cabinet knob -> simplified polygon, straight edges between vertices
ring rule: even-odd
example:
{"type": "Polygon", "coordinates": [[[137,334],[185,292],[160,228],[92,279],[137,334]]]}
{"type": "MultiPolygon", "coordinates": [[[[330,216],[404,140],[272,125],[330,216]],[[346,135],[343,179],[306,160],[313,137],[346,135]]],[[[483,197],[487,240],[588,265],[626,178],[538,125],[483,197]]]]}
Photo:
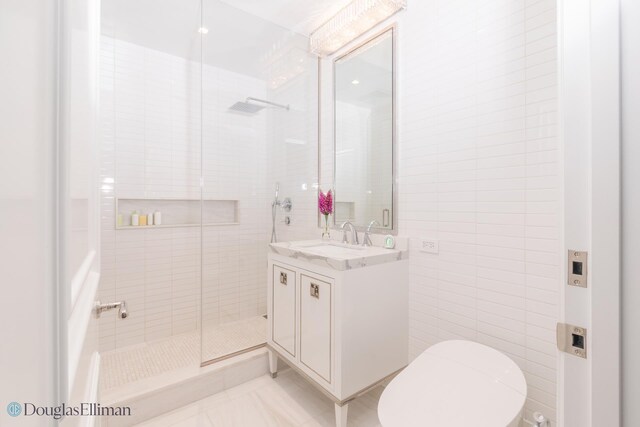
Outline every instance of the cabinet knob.
{"type": "Polygon", "coordinates": [[[319,300],[319,285],[312,283],[310,285],[310,295],[315,298],[318,298],[319,300]]]}
{"type": "Polygon", "coordinates": [[[287,273],[281,272],[280,273],[280,283],[284,285],[287,285],[287,273]]]}

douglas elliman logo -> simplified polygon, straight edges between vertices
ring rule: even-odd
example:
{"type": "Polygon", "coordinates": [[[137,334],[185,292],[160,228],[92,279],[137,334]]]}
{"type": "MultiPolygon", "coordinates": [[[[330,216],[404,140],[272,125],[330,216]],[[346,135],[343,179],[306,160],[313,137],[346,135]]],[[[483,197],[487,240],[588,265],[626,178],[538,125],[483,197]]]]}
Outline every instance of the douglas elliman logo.
{"type": "Polygon", "coordinates": [[[12,417],[16,417],[20,415],[22,411],[22,407],[19,403],[15,402],[11,402],[7,407],[7,411],[10,416],[12,417]]]}
{"type": "Polygon", "coordinates": [[[64,403],[59,406],[39,406],[28,402],[21,404],[17,402],[10,402],[7,407],[7,413],[12,417],[17,417],[21,415],[26,416],[31,416],[50,417],[58,421],[61,417],[78,416],[131,416],[131,408],[127,406],[118,407],[102,406],[98,403],[81,403],[77,406],[69,406],[64,403]]]}

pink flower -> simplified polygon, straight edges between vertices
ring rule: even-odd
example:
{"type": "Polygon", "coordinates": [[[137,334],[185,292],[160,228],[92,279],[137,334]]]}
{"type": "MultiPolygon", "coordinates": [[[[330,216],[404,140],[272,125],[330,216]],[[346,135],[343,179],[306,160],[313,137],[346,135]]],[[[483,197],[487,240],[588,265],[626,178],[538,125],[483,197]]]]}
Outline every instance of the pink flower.
{"type": "Polygon", "coordinates": [[[333,197],[331,189],[325,195],[319,188],[318,199],[318,206],[320,213],[324,215],[328,215],[333,213],[333,197]]]}

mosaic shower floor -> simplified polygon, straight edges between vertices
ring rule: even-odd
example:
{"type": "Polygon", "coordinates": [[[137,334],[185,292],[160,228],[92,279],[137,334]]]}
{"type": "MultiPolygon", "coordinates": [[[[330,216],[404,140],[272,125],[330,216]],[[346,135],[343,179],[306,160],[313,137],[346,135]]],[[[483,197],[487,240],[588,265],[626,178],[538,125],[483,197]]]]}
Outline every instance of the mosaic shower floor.
{"type": "MultiPolygon", "coordinates": [[[[128,387],[133,384],[164,376],[175,372],[183,368],[200,366],[201,360],[200,330],[189,333],[175,336],[164,339],[101,353],[101,391],[103,395],[117,393],[119,388],[128,387]]],[[[265,343],[267,321],[262,315],[219,325],[214,328],[207,328],[203,335],[202,356],[202,361],[214,360],[265,343]]]]}

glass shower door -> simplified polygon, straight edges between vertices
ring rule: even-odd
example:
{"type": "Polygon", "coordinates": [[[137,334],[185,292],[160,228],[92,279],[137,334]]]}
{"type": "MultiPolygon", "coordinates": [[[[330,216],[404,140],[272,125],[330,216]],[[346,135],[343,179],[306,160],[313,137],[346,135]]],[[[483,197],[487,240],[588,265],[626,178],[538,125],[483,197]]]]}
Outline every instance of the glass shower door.
{"type": "MultiPolygon", "coordinates": [[[[313,177],[300,180],[301,170],[295,171],[295,177],[288,174],[292,169],[275,167],[283,163],[297,163],[308,174],[315,176],[317,171],[316,110],[307,106],[309,96],[317,101],[317,62],[306,52],[307,39],[260,17],[232,6],[233,2],[204,0],[203,6],[202,69],[203,106],[202,173],[203,178],[202,197],[202,269],[201,310],[202,364],[208,364],[264,345],[266,340],[267,258],[268,246],[271,236],[271,213],[275,184],[280,179],[280,198],[306,195],[314,199],[313,177]],[[308,127],[310,113],[313,125],[308,127]],[[274,153],[281,157],[275,162],[274,153]]],[[[286,226],[283,221],[284,214],[278,206],[278,228],[281,239],[305,223],[315,224],[315,208],[308,222],[300,215],[298,225],[286,226]]],[[[295,204],[292,212],[287,214],[293,216],[297,213],[295,204]]]]}
{"type": "Polygon", "coordinates": [[[203,56],[202,83],[203,87],[202,194],[203,221],[202,232],[202,299],[201,308],[202,364],[210,363],[264,344],[266,332],[265,278],[267,231],[263,223],[270,209],[263,198],[266,166],[266,116],[258,112],[235,110],[229,107],[250,97],[265,98],[265,84],[259,73],[257,51],[250,47],[244,50],[234,48],[244,43],[252,43],[252,31],[246,31],[256,18],[220,1],[204,0],[203,27],[207,29],[203,37],[203,56]],[[234,45],[228,45],[227,40],[232,40],[234,45]]]}

